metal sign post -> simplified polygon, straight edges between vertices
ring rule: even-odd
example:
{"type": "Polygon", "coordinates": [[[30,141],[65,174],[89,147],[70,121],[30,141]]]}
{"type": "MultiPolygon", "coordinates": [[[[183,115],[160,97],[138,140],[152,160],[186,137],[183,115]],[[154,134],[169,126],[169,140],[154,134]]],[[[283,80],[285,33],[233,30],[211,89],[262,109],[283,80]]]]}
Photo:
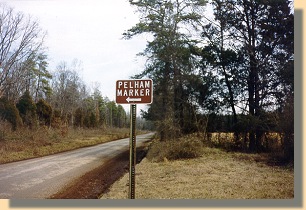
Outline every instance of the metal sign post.
{"type": "Polygon", "coordinates": [[[130,131],[129,150],[129,199],[135,199],[135,175],[136,155],[136,104],[132,104],[131,106],[130,104],[130,131]]]}

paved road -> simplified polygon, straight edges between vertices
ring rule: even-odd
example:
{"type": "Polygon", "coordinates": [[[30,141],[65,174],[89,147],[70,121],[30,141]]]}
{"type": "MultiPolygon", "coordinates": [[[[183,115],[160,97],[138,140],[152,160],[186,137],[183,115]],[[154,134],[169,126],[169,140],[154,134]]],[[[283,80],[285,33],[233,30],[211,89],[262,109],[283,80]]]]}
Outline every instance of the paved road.
{"type": "MultiPolygon", "coordinates": [[[[55,193],[75,178],[79,177],[89,171],[103,164],[107,160],[115,156],[128,149],[129,145],[129,138],[119,140],[90,147],[79,149],[72,151],[44,157],[0,165],[0,199],[4,199],[19,198],[23,199],[40,198],[46,198],[55,193]]],[[[153,135],[153,133],[142,135],[137,136],[136,140],[137,146],[150,139],[153,135]]]]}

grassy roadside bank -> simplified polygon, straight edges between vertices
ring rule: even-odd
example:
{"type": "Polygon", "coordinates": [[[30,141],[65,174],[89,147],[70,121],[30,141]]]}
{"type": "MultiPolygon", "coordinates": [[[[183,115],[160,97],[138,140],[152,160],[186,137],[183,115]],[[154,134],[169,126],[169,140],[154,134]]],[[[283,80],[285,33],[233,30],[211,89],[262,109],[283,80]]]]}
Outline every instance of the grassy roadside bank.
{"type": "MultiPolygon", "coordinates": [[[[141,163],[136,166],[136,199],[290,199],[294,197],[294,172],[292,168],[273,166],[268,166],[264,160],[265,156],[258,154],[248,154],[233,152],[226,152],[220,149],[205,147],[204,146],[202,156],[197,158],[171,161],[166,159],[160,162],[152,162],[145,158],[141,163]]],[[[108,193],[102,195],[101,199],[126,199],[128,194],[128,173],[119,180],[113,184],[108,193]]]]}
{"type": "MultiPolygon", "coordinates": [[[[106,129],[73,129],[71,128],[64,131],[60,130],[49,129],[45,128],[41,128],[34,131],[22,130],[7,134],[4,139],[0,140],[0,164],[12,162],[22,160],[49,155],[84,147],[91,146],[115,140],[129,137],[129,129],[125,128],[120,129],[116,128],[106,129]]],[[[141,130],[138,134],[142,134],[141,130]]]]}

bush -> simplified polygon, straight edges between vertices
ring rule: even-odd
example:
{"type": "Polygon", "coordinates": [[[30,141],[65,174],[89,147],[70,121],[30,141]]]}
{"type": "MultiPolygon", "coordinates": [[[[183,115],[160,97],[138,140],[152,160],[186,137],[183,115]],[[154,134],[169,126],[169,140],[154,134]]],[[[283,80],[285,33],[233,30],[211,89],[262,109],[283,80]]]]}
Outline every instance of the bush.
{"type": "Polygon", "coordinates": [[[38,124],[37,117],[36,109],[36,105],[30,95],[29,91],[26,91],[21,97],[16,105],[17,109],[19,110],[20,116],[22,119],[24,124],[32,129],[32,128],[36,128],[38,124]]]}
{"type": "Polygon", "coordinates": [[[193,158],[201,157],[203,153],[203,146],[204,146],[202,142],[199,138],[189,135],[175,140],[161,141],[155,140],[150,146],[147,156],[148,160],[152,161],[153,162],[159,162],[165,160],[165,159],[170,160],[186,159],[193,158]]]}
{"type": "Polygon", "coordinates": [[[41,124],[44,125],[50,126],[51,122],[52,113],[52,109],[51,105],[47,103],[44,99],[40,99],[36,104],[37,112],[38,117],[41,124]]]}
{"type": "Polygon", "coordinates": [[[0,120],[7,121],[11,124],[13,130],[14,130],[18,129],[16,128],[22,125],[22,120],[19,114],[19,112],[15,105],[13,103],[9,101],[5,98],[0,98],[0,120]]]}

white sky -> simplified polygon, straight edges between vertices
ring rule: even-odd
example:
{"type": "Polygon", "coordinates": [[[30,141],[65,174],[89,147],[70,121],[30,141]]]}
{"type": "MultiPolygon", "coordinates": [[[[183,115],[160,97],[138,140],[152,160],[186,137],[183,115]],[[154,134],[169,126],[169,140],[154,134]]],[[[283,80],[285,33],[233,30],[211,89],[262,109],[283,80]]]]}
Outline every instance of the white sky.
{"type": "MultiPolygon", "coordinates": [[[[44,44],[47,48],[47,53],[49,57],[49,70],[52,72],[61,61],[66,61],[69,65],[75,58],[82,62],[83,70],[80,75],[89,87],[93,83],[98,82],[103,96],[107,96],[111,100],[115,100],[115,84],[116,80],[126,79],[142,71],[144,67],[144,60],[135,55],[144,50],[146,43],[146,37],[142,36],[128,40],[122,39],[122,33],[133,26],[138,22],[138,15],[134,13],[135,8],[130,7],[128,0],[0,0],[18,11],[31,15],[33,19],[38,21],[41,28],[47,32],[47,36],[44,44]]],[[[139,107],[144,109],[144,105],[139,107]]],[[[130,106],[124,106],[126,109],[130,106]]]]}

